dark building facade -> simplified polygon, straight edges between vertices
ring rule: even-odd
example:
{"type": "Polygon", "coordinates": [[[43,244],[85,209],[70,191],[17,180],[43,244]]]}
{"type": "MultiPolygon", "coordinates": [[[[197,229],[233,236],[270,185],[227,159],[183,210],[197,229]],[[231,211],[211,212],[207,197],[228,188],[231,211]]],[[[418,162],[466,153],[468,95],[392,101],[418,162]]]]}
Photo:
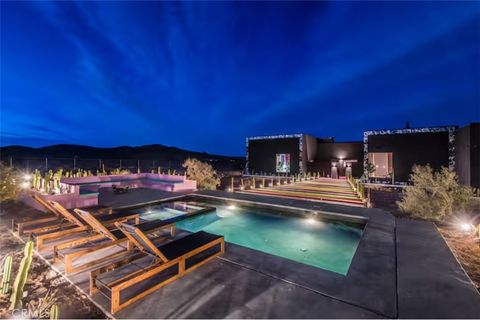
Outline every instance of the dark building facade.
{"type": "Polygon", "coordinates": [[[428,164],[436,170],[443,166],[456,171],[462,184],[480,187],[479,147],[480,133],[480,123],[473,123],[460,129],[456,126],[444,126],[424,128],[411,128],[368,131],[364,132],[363,141],[351,142],[337,142],[332,138],[318,138],[304,134],[251,137],[246,140],[247,157],[246,172],[252,174],[294,174],[306,172],[320,172],[324,176],[337,178],[351,174],[356,177],[365,176],[372,180],[399,183],[407,182],[413,165],[424,165],[428,164]]]}
{"type": "Polygon", "coordinates": [[[292,135],[287,135],[267,136],[247,138],[247,153],[246,172],[258,174],[260,173],[269,174],[279,173],[288,174],[297,174],[304,171],[304,158],[304,152],[303,147],[304,135],[300,134],[294,134],[292,135]],[[277,168],[277,158],[288,155],[289,159],[284,159],[284,162],[288,162],[285,166],[277,168]]]}
{"type": "Polygon", "coordinates": [[[455,145],[455,155],[456,169],[459,179],[462,184],[469,185],[480,188],[480,123],[473,123],[469,125],[459,129],[456,134],[455,145]]]}
{"type": "Polygon", "coordinates": [[[455,169],[455,138],[456,126],[444,126],[442,127],[420,128],[411,128],[388,130],[368,131],[364,133],[364,175],[373,178],[383,180],[390,180],[402,182],[408,181],[411,170],[414,165],[425,165],[429,164],[434,170],[438,170],[443,166],[453,170],[455,169]],[[367,166],[370,162],[375,168],[375,172],[368,172],[367,166]]]}
{"type": "Polygon", "coordinates": [[[253,137],[247,138],[246,145],[247,154],[246,171],[251,174],[296,174],[306,172],[321,172],[324,176],[331,175],[337,177],[345,175],[350,172],[356,176],[360,176],[363,172],[363,146],[362,142],[335,142],[333,138],[317,138],[310,135],[302,134],[294,134],[290,135],[282,135],[253,137]]]}

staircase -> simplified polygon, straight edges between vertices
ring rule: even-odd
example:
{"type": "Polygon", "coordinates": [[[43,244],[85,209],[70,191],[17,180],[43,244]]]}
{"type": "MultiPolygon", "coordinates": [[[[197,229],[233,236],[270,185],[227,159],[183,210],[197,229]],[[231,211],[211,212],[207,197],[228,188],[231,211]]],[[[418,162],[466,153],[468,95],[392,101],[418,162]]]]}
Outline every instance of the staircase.
{"type": "Polygon", "coordinates": [[[363,207],[365,203],[352,188],[347,180],[340,179],[320,178],[319,179],[306,181],[302,181],[291,184],[279,185],[271,187],[248,190],[242,192],[276,197],[302,199],[312,201],[328,202],[363,207]]]}

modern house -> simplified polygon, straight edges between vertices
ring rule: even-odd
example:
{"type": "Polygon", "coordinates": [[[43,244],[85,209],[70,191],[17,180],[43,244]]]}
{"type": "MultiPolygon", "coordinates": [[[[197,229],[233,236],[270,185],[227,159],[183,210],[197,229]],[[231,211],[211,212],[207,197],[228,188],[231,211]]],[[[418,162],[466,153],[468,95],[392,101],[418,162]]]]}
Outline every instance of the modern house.
{"type": "Polygon", "coordinates": [[[462,128],[455,126],[444,126],[417,128],[412,128],[408,125],[403,129],[390,129],[366,131],[363,135],[363,141],[351,142],[336,142],[333,137],[323,138],[318,138],[305,134],[279,135],[270,136],[250,137],[246,139],[246,171],[250,174],[278,174],[282,175],[295,174],[306,172],[319,172],[326,176],[337,178],[351,174],[356,177],[366,176],[377,181],[384,181],[400,183],[408,181],[413,164],[423,165],[430,164],[435,170],[443,166],[456,171],[462,184],[480,187],[480,180],[479,157],[480,123],[473,123],[462,128]]]}

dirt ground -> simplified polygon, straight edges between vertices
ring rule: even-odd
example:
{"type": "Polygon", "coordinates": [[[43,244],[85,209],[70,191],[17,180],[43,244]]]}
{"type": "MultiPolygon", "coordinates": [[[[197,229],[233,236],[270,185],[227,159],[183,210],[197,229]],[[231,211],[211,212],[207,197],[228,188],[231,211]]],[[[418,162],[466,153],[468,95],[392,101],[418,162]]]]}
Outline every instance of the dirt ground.
{"type": "Polygon", "coordinates": [[[457,230],[444,227],[439,227],[438,229],[446,240],[451,249],[469,276],[476,286],[478,291],[480,292],[480,242],[478,241],[473,233],[468,235],[457,230]]]}
{"type": "MultiPolygon", "coordinates": [[[[24,288],[26,295],[23,300],[22,310],[38,304],[39,299],[46,297],[48,291],[59,308],[59,318],[81,319],[91,319],[106,318],[105,314],[74,286],[53,270],[39,257],[34,255],[28,279],[24,288]]],[[[23,255],[24,243],[14,236],[8,228],[8,215],[4,212],[6,206],[2,206],[3,213],[0,219],[2,223],[0,223],[0,260],[1,266],[0,273],[3,273],[3,259],[7,254],[12,254],[13,258],[13,268],[10,282],[12,285],[18,268],[23,255]]],[[[8,310],[10,294],[4,295],[0,295],[0,318],[8,318],[12,317],[12,313],[8,310]]]]}

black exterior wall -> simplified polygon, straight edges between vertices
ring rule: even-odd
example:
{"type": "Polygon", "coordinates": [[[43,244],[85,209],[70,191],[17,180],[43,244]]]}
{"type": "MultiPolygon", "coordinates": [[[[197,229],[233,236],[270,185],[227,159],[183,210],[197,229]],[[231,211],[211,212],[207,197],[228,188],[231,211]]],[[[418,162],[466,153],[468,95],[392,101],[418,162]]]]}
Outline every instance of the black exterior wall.
{"type": "Polygon", "coordinates": [[[300,138],[279,138],[277,139],[267,139],[249,140],[248,145],[248,171],[252,174],[266,173],[267,174],[276,174],[276,154],[290,154],[290,164],[291,174],[299,174],[300,142],[300,138]]]}
{"type": "Polygon", "coordinates": [[[473,123],[469,125],[459,129],[456,134],[455,145],[456,166],[456,170],[461,184],[468,185],[478,188],[480,187],[480,123],[473,123]]]}
{"type": "Polygon", "coordinates": [[[369,135],[368,139],[368,152],[393,152],[393,164],[395,181],[405,182],[409,180],[409,176],[413,165],[424,165],[429,164],[434,170],[438,170],[442,166],[449,168],[449,136],[448,132],[424,132],[420,133],[388,134],[369,135]]]}

